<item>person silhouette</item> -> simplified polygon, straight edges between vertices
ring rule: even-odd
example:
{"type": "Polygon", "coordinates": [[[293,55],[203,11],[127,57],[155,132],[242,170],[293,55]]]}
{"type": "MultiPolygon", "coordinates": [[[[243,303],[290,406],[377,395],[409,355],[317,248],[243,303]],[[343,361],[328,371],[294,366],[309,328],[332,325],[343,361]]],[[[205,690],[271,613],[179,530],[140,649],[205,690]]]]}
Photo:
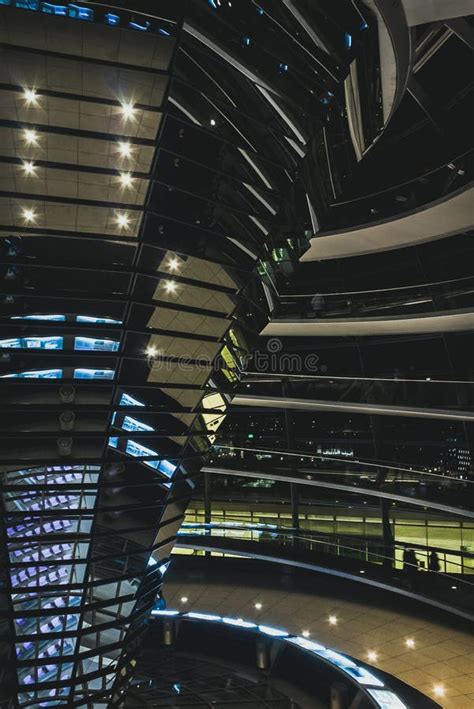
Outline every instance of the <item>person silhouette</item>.
{"type": "Polygon", "coordinates": [[[439,572],[441,567],[440,562],[438,555],[436,551],[432,551],[429,556],[428,568],[430,571],[439,572]]]}

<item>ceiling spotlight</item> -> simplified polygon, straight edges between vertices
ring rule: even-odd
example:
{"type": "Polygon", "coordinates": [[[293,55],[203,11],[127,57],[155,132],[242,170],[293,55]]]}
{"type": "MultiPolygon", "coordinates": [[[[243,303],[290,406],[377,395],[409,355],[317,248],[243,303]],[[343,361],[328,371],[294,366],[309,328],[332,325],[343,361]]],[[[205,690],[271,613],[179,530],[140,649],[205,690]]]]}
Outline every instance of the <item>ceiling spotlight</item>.
{"type": "Polygon", "coordinates": [[[308,630],[304,630],[302,631],[302,635],[304,638],[308,638],[310,636],[310,632],[308,630]]]}
{"type": "Polygon", "coordinates": [[[263,606],[262,607],[262,603],[258,602],[254,604],[254,606],[256,610],[261,610],[263,606]]]}
{"type": "Polygon", "coordinates": [[[328,620],[329,624],[334,626],[335,625],[337,624],[338,620],[337,616],[333,615],[328,616],[328,620]]]}
{"type": "Polygon", "coordinates": [[[176,282],[172,281],[166,281],[164,284],[165,291],[168,293],[174,293],[176,290],[176,286],[177,288],[176,282]]]}
{"type": "Polygon", "coordinates": [[[130,173],[121,173],[120,175],[120,179],[122,187],[127,188],[131,187],[133,183],[133,179],[130,173]]]}
{"type": "Polygon", "coordinates": [[[145,352],[147,356],[152,358],[157,356],[158,352],[158,350],[155,346],[151,345],[146,348],[145,352]]]}
{"type": "Polygon", "coordinates": [[[24,161],[22,167],[23,170],[25,175],[30,176],[35,174],[36,167],[32,161],[24,161]]]}
{"type": "Polygon", "coordinates": [[[179,260],[176,258],[174,257],[170,259],[168,263],[168,268],[173,271],[175,271],[177,270],[179,265],[179,260]]]}
{"type": "Polygon", "coordinates": [[[367,657],[369,661],[373,662],[377,661],[378,655],[378,653],[374,651],[370,651],[367,653],[367,657]]]}
{"type": "Polygon", "coordinates": [[[216,121],[215,119],[211,119],[210,121],[210,125],[212,126],[216,126],[216,121]]]}
{"type": "Polygon", "coordinates": [[[438,697],[443,697],[445,694],[445,689],[443,685],[441,684],[435,684],[433,688],[433,693],[438,697]]]}
{"type": "Polygon", "coordinates": [[[22,216],[24,220],[27,224],[34,222],[36,218],[36,214],[34,210],[29,208],[23,208],[22,215],[22,216]]]}
{"type": "Polygon", "coordinates": [[[125,213],[121,214],[117,214],[116,219],[119,228],[128,228],[130,224],[130,217],[125,213]]]}
{"type": "Polygon", "coordinates": [[[119,142],[118,144],[118,148],[121,155],[121,157],[131,157],[132,151],[132,149],[130,143],[126,142],[119,142]]]}
{"type": "Polygon", "coordinates": [[[25,129],[23,133],[24,139],[28,145],[36,145],[38,142],[38,135],[36,131],[31,129],[25,129]]]}
{"type": "Polygon", "coordinates": [[[415,642],[413,638],[408,638],[405,640],[405,644],[407,648],[413,649],[415,646],[415,642]]]}
{"type": "Polygon", "coordinates": [[[27,104],[28,105],[32,105],[30,104],[36,105],[38,101],[38,96],[35,90],[33,89],[29,89],[25,88],[23,91],[23,97],[27,104]]]}
{"type": "Polygon", "coordinates": [[[121,112],[122,110],[122,115],[125,120],[128,120],[133,118],[135,114],[135,109],[133,104],[131,103],[122,103],[121,112]]]}
{"type": "Polygon", "coordinates": [[[188,601],[188,597],[184,596],[182,597],[181,597],[180,601],[182,602],[180,603],[186,604],[188,601]]]}

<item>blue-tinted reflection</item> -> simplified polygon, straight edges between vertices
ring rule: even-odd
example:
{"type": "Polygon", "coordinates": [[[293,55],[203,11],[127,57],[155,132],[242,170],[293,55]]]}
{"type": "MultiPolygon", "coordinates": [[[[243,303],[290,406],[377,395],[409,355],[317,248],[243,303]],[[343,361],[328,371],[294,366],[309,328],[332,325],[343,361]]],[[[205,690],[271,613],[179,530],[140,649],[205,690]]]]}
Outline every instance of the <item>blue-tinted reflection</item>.
{"type": "Polygon", "coordinates": [[[115,373],[114,370],[104,369],[103,370],[86,368],[76,368],[74,371],[74,379],[106,379],[110,380],[113,379],[115,373]]]}
{"type": "Polygon", "coordinates": [[[74,349],[78,351],[111,351],[116,352],[119,348],[119,342],[111,340],[80,336],[75,338],[74,349]]]}

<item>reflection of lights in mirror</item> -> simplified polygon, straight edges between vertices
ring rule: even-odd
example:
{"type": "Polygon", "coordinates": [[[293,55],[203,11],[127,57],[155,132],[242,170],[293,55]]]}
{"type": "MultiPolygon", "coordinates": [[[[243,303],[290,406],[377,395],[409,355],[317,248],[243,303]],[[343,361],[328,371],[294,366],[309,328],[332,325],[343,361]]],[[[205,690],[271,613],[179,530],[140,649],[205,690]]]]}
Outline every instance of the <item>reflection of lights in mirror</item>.
{"type": "Polygon", "coordinates": [[[23,218],[26,223],[30,223],[34,222],[36,218],[36,214],[34,210],[35,209],[27,208],[23,208],[22,212],[22,216],[23,218]]]}
{"type": "Polygon", "coordinates": [[[26,176],[33,176],[35,173],[36,168],[33,162],[29,161],[24,161],[22,167],[23,171],[26,176]]]}
{"type": "Polygon", "coordinates": [[[133,179],[130,173],[122,173],[121,172],[120,177],[121,186],[125,188],[129,188],[131,187],[133,183],[133,179]]]}
{"type": "Polygon", "coordinates": [[[37,92],[33,89],[29,88],[25,88],[23,91],[23,97],[26,102],[27,105],[37,105],[38,101],[38,97],[37,92]]]}
{"type": "Polygon", "coordinates": [[[118,148],[120,153],[122,157],[131,157],[132,151],[132,149],[130,143],[126,142],[119,142],[118,144],[118,148]]]}
{"type": "Polygon", "coordinates": [[[176,292],[177,285],[175,281],[166,281],[164,284],[165,291],[168,293],[172,293],[176,292]]]}
{"type": "Polygon", "coordinates": [[[136,109],[134,107],[132,103],[122,103],[122,105],[121,109],[122,115],[125,120],[129,120],[133,118],[135,114],[136,109]]]}
{"type": "Polygon", "coordinates": [[[36,131],[31,129],[25,129],[23,133],[24,139],[28,145],[36,145],[38,141],[38,135],[36,131]]]}
{"type": "Polygon", "coordinates": [[[124,213],[117,214],[116,219],[119,228],[128,228],[130,224],[130,217],[125,213],[124,213]]]}

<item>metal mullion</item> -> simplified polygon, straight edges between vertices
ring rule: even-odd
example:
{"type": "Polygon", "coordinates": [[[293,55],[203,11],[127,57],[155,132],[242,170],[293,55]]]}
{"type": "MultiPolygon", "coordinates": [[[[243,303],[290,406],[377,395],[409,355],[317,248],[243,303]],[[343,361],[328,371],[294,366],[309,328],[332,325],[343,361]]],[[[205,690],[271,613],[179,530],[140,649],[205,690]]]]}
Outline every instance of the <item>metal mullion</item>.
{"type": "Polygon", "coordinates": [[[71,128],[46,124],[32,123],[20,120],[0,119],[0,127],[10,128],[16,130],[23,130],[31,128],[40,133],[45,134],[53,134],[57,135],[70,136],[74,138],[82,138],[100,140],[107,142],[114,143],[118,140],[123,140],[133,145],[144,147],[153,147],[154,143],[153,139],[137,138],[130,136],[115,133],[105,133],[75,128],[71,128]]]}
{"type": "MultiPolygon", "coordinates": [[[[42,96],[63,99],[69,101],[83,102],[120,108],[122,104],[114,99],[84,94],[84,95],[54,90],[46,88],[42,88],[37,93],[38,97],[42,96]]],[[[9,91],[17,93],[23,93],[24,87],[19,85],[0,82],[0,91],[9,91]]],[[[163,108],[150,105],[151,104],[134,103],[134,108],[145,111],[161,113],[163,108]]],[[[165,73],[165,70],[157,70],[156,71],[165,73]]]]}
{"type": "Polygon", "coordinates": [[[26,200],[69,205],[75,205],[91,207],[102,209],[126,210],[132,212],[143,212],[145,207],[131,203],[120,202],[118,203],[107,200],[94,200],[75,197],[54,196],[41,193],[27,193],[16,191],[3,191],[0,191],[0,198],[11,199],[26,199],[26,200]]]}

